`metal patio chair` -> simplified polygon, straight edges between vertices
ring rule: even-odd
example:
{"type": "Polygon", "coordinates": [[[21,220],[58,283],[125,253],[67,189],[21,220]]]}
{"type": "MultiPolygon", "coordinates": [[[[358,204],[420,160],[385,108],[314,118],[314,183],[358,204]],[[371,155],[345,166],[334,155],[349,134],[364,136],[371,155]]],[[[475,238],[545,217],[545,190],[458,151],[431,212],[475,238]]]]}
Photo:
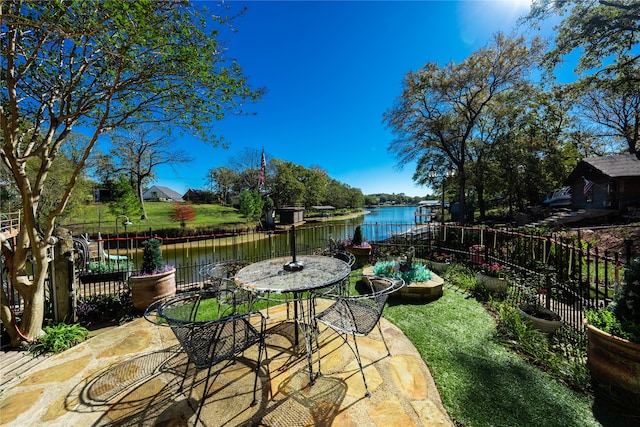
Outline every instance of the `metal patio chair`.
{"type": "MultiPolygon", "coordinates": [[[[316,320],[337,332],[344,340],[356,357],[363,379],[366,391],[365,397],[370,397],[372,393],[369,392],[357,343],[356,336],[366,336],[377,326],[387,351],[387,356],[391,355],[390,351],[383,334],[379,322],[380,318],[389,295],[403,287],[405,282],[401,279],[391,279],[384,277],[373,276],[368,279],[371,285],[369,292],[355,296],[337,295],[334,303],[316,316],[316,320]],[[349,335],[353,337],[353,346],[348,339],[349,335]]],[[[319,353],[319,344],[315,342],[319,353]]],[[[320,353],[317,357],[320,361],[320,353]]]]}
{"type": "MultiPolygon", "coordinates": [[[[171,328],[188,358],[181,384],[179,390],[182,391],[187,375],[190,363],[194,364],[197,370],[207,368],[207,372],[202,399],[199,404],[195,421],[197,425],[208,388],[213,366],[224,361],[235,362],[237,356],[258,343],[258,355],[256,363],[252,406],[257,404],[256,394],[259,368],[261,366],[263,351],[266,359],[266,348],[264,343],[266,323],[264,316],[259,312],[238,313],[229,307],[236,307],[233,302],[236,294],[232,291],[219,289],[184,293],[169,297],[148,308],[144,315],[147,320],[151,319],[150,311],[156,310],[156,324],[166,324],[171,328]]],[[[215,373],[216,377],[229,363],[220,367],[215,373]]]]}

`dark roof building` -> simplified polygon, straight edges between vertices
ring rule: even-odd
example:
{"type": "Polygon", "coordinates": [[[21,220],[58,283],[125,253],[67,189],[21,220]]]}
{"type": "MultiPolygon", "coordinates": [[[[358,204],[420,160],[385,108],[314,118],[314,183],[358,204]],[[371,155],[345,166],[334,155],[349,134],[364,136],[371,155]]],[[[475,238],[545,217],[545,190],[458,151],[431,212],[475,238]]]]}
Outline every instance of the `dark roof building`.
{"type": "Polygon", "coordinates": [[[627,210],[640,206],[640,160],[633,154],[592,157],[581,160],[568,177],[566,183],[571,189],[571,208],[576,209],[604,209],[615,210],[625,214],[627,210]]]}

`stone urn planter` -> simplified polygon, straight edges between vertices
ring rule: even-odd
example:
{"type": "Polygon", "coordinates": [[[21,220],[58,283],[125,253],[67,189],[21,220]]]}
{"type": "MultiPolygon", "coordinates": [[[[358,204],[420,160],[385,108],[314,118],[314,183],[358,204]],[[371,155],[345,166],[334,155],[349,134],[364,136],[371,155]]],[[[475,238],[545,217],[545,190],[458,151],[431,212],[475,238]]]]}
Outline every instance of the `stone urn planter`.
{"type": "Polygon", "coordinates": [[[129,284],[131,291],[132,300],[134,307],[140,310],[145,310],[150,304],[168,296],[175,295],[176,291],[175,268],[172,268],[168,271],[150,275],[138,276],[133,276],[129,277],[129,284]]]}
{"type": "Polygon", "coordinates": [[[478,271],[477,276],[477,283],[484,287],[487,291],[494,293],[504,293],[507,291],[508,283],[505,278],[499,277],[488,276],[478,271]]]}
{"type": "Polygon", "coordinates": [[[444,262],[430,261],[428,262],[429,268],[430,270],[436,273],[441,273],[445,272],[450,265],[450,263],[444,262]]]}
{"type": "Polygon", "coordinates": [[[353,268],[359,268],[369,263],[369,259],[371,252],[371,247],[363,247],[345,246],[346,250],[354,255],[356,259],[353,268]]]}
{"type": "Polygon", "coordinates": [[[526,307],[517,307],[518,311],[524,319],[532,325],[536,329],[549,334],[553,333],[562,326],[563,322],[558,314],[545,308],[538,307],[534,310],[540,314],[535,315],[526,307]]]}
{"type": "Polygon", "coordinates": [[[594,386],[597,393],[602,393],[614,401],[621,402],[635,413],[640,413],[640,344],[612,335],[599,329],[585,321],[588,341],[587,354],[587,365],[590,370],[594,386]]]}

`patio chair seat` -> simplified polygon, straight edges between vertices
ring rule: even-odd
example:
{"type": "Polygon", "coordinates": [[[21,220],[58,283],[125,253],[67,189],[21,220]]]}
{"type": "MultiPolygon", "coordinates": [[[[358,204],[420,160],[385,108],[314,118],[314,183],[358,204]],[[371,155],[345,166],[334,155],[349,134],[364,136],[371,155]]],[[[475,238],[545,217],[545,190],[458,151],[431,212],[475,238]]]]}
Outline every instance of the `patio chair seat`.
{"type": "MultiPolygon", "coordinates": [[[[336,301],[330,306],[315,317],[316,321],[325,325],[341,335],[356,357],[364,383],[366,392],[364,397],[370,397],[371,393],[368,388],[356,337],[361,336],[366,336],[377,326],[387,352],[387,357],[391,354],[381,329],[379,321],[389,295],[404,286],[404,281],[400,279],[393,280],[385,277],[371,277],[369,292],[357,296],[335,295],[336,301]],[[353,346],[349,343],[348,336],[353,337],[353,346]]],[[[319,352],[319,346],[316,342],[318,348],[319,352]]]]}
{"type": "MultiPolygon", "coordinates": [[[[150,319],[149,310],[156,310],[157,324],[165,324],[170,327],[188,358],[180,389],[182,390],[186,379],[190,362],[198,369],[208,368],[203,396],[198,406],[196,420],[197,425],[207,392],[213,366],[225,360],[233,360],[253,345],[258,344],[258,356],[256,362],[252,406],[256,404],[258,374],[262,361],[263,351],[266,358],[266,349],[264,343],[266,324],[265,317],[259,312],[249,311],[242,313],[236,312],[235,295],[233,291],[220,289],[190,292],[169,297],[145,310],[145,318],[150,319]]],[[[227,365],[223,365],[217,372],[221,372],[227,365]]]]}

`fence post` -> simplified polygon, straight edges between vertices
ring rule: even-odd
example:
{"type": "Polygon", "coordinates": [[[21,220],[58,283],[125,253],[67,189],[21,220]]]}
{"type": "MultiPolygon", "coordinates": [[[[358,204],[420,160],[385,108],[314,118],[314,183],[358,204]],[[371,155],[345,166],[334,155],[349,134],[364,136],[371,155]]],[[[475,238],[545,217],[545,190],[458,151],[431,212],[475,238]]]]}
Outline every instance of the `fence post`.
{"type": "Polygon", "coordinates": [[[53,268],[50,276],[53,282],[53,292],[56,297],[52,300],[55,305],[54,313],[58,316],[54,319],[56,322],[65,321],[72,323],[76,322],[75,303],[75,279],[73,257],[73,241],[71,233],[68,229],[62,228],[56,228],[55,233],[58,240],[55,246],[53,264],[53,268]]]}

